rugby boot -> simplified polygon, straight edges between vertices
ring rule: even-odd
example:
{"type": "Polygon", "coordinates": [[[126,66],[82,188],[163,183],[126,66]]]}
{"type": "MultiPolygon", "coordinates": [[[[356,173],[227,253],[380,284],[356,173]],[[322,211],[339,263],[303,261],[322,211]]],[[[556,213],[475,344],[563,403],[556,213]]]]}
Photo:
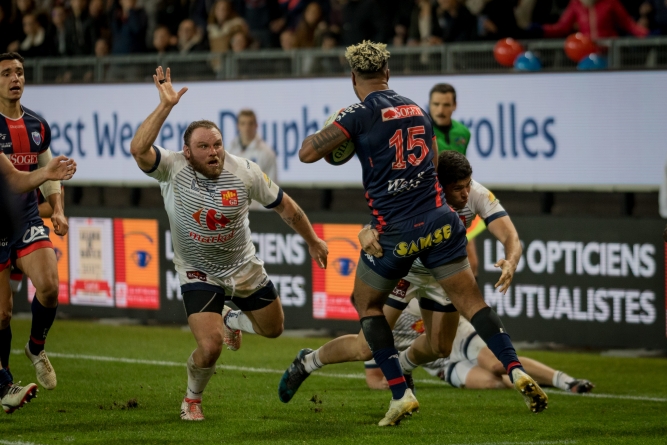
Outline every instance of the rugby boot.
{"type": "Polygon", "coordinates": [[[280,381],[278,390],[280,400],[284,403],[288,403],[293,397],[300,386],[310,374],[305,369],[303,362],[304,357],[313,351],[312,349],[306,348],[301,350],[300,350],[293,362],[284,373],[280,381]]]}
{"type": "Polygon", "coordinates": [[[512,378],[515,389],[523,395],[525,403],[532,412],[538,413],[547,408],[548,398],[546,394],[534,380],[534,379],[519,368],[514,368],[512,371],[512,378]]]}
{"type": "Polygon", "coordinates": [[[390,406],[385,416],[378,424],[380,426],[393,426],[398,425],[405,416],[412,415],[413,412],[418,411],[419,407],[419,403],[412,392],[412,390],[408,388],[402,398],[397,400],[391,399],[390,406]]]}

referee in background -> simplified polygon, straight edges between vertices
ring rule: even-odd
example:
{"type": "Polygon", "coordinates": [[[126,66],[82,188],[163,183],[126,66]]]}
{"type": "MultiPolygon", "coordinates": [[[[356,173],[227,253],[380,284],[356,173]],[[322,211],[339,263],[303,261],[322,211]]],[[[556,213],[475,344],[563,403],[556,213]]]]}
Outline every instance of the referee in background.
{"type": "Polygon", "coordinates": [[[453,86],[445,83],[437,84],[431,89],[429,97],[429,113],[431,117],[437,141],[438,151],[453,150],[465,155],[470,139],[470,133],[469,129],[459,122],[452,119],[452,115],[455,110],[457,105],[456,98],[456,92],[453,86]]]}

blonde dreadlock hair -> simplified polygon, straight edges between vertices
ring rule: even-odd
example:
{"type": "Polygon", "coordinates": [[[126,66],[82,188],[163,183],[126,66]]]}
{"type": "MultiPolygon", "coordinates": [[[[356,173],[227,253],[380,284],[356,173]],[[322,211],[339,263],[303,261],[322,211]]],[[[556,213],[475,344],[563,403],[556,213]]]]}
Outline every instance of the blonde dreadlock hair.
{"type": "Polygon", "coordinates": [[[350,46],[346,48],[345,56],[349,63],[353,71],[363,74],[373,74],[382,70],[387,64],[390,54],[386,49],[387,45],[382,43],[376,43],[364,40],[362,43],[350,46]]]}

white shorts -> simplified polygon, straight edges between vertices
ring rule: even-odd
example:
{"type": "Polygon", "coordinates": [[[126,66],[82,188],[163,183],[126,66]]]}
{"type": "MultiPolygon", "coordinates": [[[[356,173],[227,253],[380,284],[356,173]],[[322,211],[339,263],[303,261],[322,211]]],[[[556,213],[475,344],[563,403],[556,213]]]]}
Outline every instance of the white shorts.
{"type": "Polygon", "coordinates": [[[210,290],[214,292],[224,292],[225,297],[245,298],[253,294],[264,287],[267,286],[270,280],[263,266],[263,261],[256,257],[252,257],[251,259],[232,275],[228,277],[222,278],[212,276],[198,270],[194,267],[186,266],[184,267],[176,266],[182,293],[192,290],[210,290]]]}
{"type": "Polygon", "coordinates": [[[466,360],[458,362],[447,362],[442,370],[440,377],[452,386],[458,388],[464,388],[468,373],[477,365],[471,361],[466,360]]]}
{"type": "Polygon", "coordinates": [[[401,280],[390,294],[386,304],[400,310],[404,309],[411,300],[415,298],[419,299],[421,307],[427,310],[443,312],[451,312],[456,310],[439,283],[429,274],[418,274],[411,271],[408,275],[401,280]]]}

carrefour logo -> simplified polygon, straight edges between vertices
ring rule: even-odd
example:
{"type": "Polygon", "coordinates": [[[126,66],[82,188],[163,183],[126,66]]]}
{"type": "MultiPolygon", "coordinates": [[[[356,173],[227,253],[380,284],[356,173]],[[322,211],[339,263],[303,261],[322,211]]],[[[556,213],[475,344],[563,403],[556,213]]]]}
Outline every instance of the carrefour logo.
{"type": "Polygon", "coordinates": [[[485,117],[478,119],[461,119],[462,123],[469,128],[473,136],[475,149],[483,159],[491,156],[518,158],[553,158],[557,152],[556,126],[557,122],[555,116],[547,116],[543,118],[521,115],[519,108],[513,101],[506,106],[503,102],[498,104],[496,118],[485,117]]]}

